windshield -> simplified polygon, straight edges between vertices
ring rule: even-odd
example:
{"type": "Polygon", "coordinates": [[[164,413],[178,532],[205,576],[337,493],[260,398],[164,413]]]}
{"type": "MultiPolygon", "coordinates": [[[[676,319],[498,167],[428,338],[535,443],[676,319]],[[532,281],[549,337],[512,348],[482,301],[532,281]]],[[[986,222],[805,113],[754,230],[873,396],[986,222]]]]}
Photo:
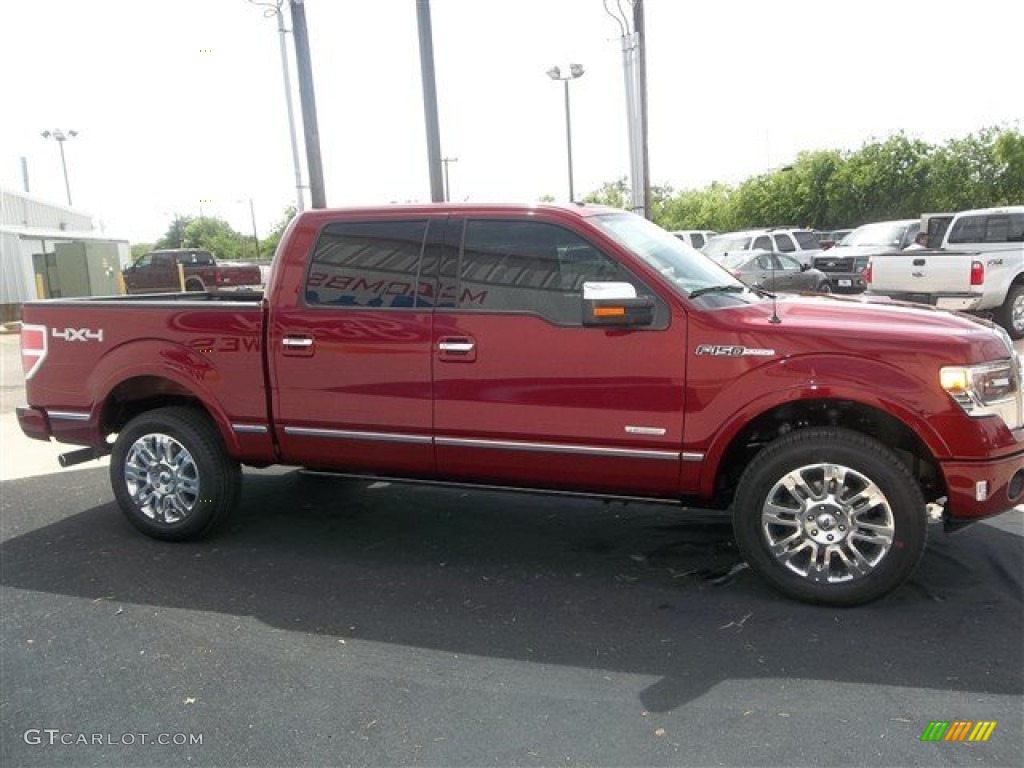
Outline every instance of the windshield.
{"type": "Polygon", "coordinates": [[[884,223],[869,224],[858,228],[844,238],[839,245],[844,246],[884,246],[899,247],[907,227],[907,223],[882,222],[884,223]]]}
{"type": "Polygon", "coordinates": [[[671,234],[643,218],[631,213],[597,215],[589,219],[600,229],[660,273],[670,285],[685,295],[695,291],[712,287],[726,287],[747,293],[742,283],[704,254],[687,245],[671,234]]]}
{"type": "Polygon", "coordinates": [[[750,248],[751,236],[720,235],[710,239],[701,250],[708,256],[717,261],[726,252],[731,251],[746,250],[750,248]]]}

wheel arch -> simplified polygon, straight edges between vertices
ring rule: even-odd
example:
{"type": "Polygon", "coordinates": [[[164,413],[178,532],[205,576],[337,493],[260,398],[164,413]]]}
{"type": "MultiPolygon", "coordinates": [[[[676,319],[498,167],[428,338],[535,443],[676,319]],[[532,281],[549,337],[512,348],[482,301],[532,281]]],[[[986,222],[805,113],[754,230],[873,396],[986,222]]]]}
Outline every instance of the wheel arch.
{"type": "Polygon", "coordinates": [[[796,430],[814,427],[841,427],[873,437],[893,449],[913,474],[926,499],[935,499],[945,494],[944,478],[936,456],[945,454],[945,443],[926,423],[916,418],[906,409],[847,396],[816,397],[812,395],[771,403],[739,415],[723,428],[705,457],[701,479],[702,495],[715,499],[723,506],[730,504],[741,476],[754,457],[771,442],[796,430]]]}

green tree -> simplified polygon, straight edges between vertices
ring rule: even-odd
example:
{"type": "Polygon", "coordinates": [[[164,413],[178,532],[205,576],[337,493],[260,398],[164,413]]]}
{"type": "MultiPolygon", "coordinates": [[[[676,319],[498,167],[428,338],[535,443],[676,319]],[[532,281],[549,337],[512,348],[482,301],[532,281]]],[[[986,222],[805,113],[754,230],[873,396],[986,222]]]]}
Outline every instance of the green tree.
{"type": "Polygon", "coordinates": [[[164,235],[155,244],[156,249],[180,248],[184,246],[185,234],[186,228],[194,221],[194,217],[179,214],[175,214],[174,218],[164,235]]]}
{"type": "Polygon", "coordinates": [[[135,261],[145,254],[155,249],[154,243],[137,243],[131,245],[131,258],[133,262],[135,261]]]}
{"type": "Polygon", "coordinates": [[[209,217],[205,216],[193,220],[185,227],[182,247],[191,248],[200,248],[212,251],[217,259],[232,260],[241,258],[246,252],[246,239],[244,235],[236,231],[224,220],[218,217],[209,217]]]}
{"type": "Polygon", "coordinates": [[[269,234],[262,240],[260,248],[263,258],[272,258],[275,254],[280,241],[283,234],[288,225],[295,216],[297,211],[295,205],[288,205],[282,215],[269,234]]]}

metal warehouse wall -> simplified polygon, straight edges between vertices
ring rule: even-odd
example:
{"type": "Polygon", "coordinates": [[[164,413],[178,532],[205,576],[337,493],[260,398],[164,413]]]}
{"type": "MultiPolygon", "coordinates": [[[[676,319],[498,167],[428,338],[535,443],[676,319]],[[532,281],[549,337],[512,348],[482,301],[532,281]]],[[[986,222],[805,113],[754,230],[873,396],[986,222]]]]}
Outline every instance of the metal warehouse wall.
{"type": "Polygon", "coordinates": [[[95,224],[91,216],[68,208],[39,200],[21,193],[0,189],[0,226],[36,229],[70,231],[92,231],[96,229],[95,224]]]}

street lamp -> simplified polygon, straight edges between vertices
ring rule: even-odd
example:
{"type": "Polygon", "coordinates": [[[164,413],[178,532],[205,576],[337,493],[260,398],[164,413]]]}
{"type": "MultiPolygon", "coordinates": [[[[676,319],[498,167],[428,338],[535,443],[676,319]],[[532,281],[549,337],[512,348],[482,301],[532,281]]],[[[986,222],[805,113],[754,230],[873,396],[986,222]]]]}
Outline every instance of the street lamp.
{"type": "Polygon", "coordinates": [[[572,150],[569,81],[580,78],[584,73],[584,67],[579,64],[570,64],[568,75],[563,75],[558,65],[547,71],[547,75],[553,80],[564,82],[564,92],[566,123],[567,153],[568,159],[569,202],[574,202],[572,150]]]}
{"type": "Polygon", "coordinates": [[[58,142],[66,190],[68,204],[69,208],[72,204],[65,154],[63,145],[66,140],[77,136],[77,131],[73,130],[64,131],[60,129],[56,129],[52,131],[44,130],[40,135],[47,139],[51,138],[58,142]]]}
{"type": "Polygon", "coordinates": [[[449,163],[459,162],[457,157],[445,157],[441,159],[444,166],[444,196],[445,202],[450,202],[449,163]]]}

